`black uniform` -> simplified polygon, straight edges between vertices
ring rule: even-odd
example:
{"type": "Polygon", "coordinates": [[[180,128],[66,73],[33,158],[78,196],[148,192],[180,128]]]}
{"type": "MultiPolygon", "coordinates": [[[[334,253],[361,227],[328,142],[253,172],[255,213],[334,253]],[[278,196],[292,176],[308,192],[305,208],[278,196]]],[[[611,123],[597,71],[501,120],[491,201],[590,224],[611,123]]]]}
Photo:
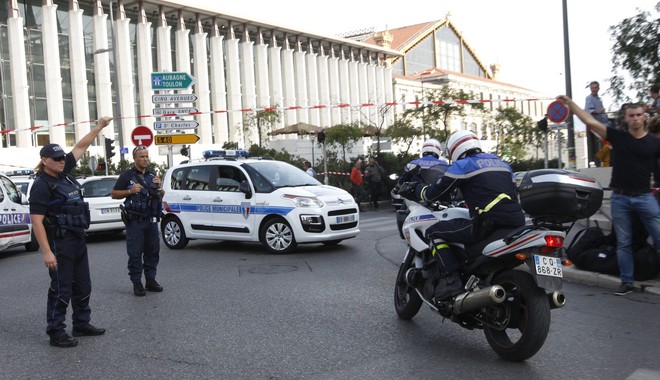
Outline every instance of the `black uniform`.
{"type": "Polygon", "coordinates": [[[72,303],[72,319],[74,329],[88,327],[92,315],[89,305],[91,284],[85,235],[85,230],[89,225],[89,208],[83,199],[79,183],[69,173],[76,163],[73,153],[66,154],[64,171],[57,178],[42,172],[38,174],[32,186],[30,194],[30,213],[44,215],[44,223],[51,248],[57,259],[57,268],[49,270],[51,284],[48,292],[47,311],[47,333],[53,339],[65,334],[65,317],[68,304],[72,303]]]}
{"type": "Polygon", "coordinates": [[[128,190],[135,184],[139,184],[143,187],[140,192],[128,196],[124,202],[124,206],[128,216],[126,227],[126,238],[127,252],[129,257],[128,264],[129,277],[134,284],[141,283],[143,271],[146,281],[155,280],[159,259],[160,241],[158,224],[162,210],[162,201],[157,186],[152,182],[156,175],[149,171],[144,174],[134,167],[123,172],[119,177],[113,190],[128,190]]]}

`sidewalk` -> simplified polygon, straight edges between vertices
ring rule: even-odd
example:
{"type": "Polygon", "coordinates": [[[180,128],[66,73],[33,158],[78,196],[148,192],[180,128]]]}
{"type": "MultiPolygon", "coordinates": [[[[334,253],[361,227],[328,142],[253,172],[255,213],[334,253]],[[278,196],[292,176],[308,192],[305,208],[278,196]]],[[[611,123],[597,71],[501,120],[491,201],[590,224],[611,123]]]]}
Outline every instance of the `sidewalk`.
{"type": "MultiPolygon", "coordinates": [[[[564,281],[579,283],[591,286],[596,286],[612,290],[613,291],[620,285],[620,281],[617,276],[602,274],[578,269],[573,265],[569,267],[564,267],[564,281]]],[[[635,291],[648,294],[660,295],[660,276],[656,276],[654,279],[646,281],[635,281],[634,284],[635,291]]]]}

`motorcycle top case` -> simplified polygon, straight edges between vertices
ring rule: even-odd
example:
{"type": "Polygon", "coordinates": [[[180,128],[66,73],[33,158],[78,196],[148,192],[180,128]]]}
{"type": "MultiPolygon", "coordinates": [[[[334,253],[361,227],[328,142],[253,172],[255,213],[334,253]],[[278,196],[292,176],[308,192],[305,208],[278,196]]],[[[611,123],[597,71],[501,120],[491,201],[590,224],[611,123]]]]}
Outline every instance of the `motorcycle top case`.
{"type": "Polygon", "coordinates": [[[603,190],[601,184],[593,178],[577,172],[559,169],[540,169],[528,171],[524,176],[519,186],[520,203],[524,211],[534,219],[555,223],[566,223],[590,217],[600,209],[603,197],[603,190]]]}

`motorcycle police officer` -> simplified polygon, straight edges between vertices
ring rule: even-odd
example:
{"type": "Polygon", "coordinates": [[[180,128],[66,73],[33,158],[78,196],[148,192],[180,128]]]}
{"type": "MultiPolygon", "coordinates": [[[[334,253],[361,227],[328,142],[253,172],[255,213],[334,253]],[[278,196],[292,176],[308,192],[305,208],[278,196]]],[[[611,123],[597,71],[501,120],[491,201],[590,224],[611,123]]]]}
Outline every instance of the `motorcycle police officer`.
{"type": "Polygon", "coordinates": [[[47,299],[47,327],[46,331],[50,338],[50,345],[57,347],[73,347],[77,345],[77,340],[66,333],[64,323],[69,302],[72,306],[73,337],[102,335],[106,330],[90,325],[91,311],[89,304],[91,285],[85,233],[90,221],[89,208],[83,197],[79,184],[70,172],[102,129],[110,123],[112,117],[102,117],[91,131],[79,140],[70,153],[66,154],[59,144],[44,145],[40,151],[41,160],[36,169],[37,175],[30,192],[30,215],[34,234],[42,250],[44,263],[48,269],[51,281],[47,299]]]}
{"type": "Polygon", "coordinates": [[[463,285],[458,272],[460,265],[459,261],[446,243],[447,241],[466,244],[474,243],[496,228],[512,228],[524,225],[525,221],[523,212],[516,196],[512,171],[509,165],[496,156],[482,152],[479,139],[473,132],[461,130],[452,134],[447,141],[447,150],[453,162],[438,184],[416,184],[415,195],[424,201],[443,200],[451,200],[451,194],[456,189],[460,190],[462,198],[470,209],[471,219],[455,219],[438,222],[427,230],[427,238],[432,239],[430,250],[438,266],[441,280],[435,291],[436,301],[460,294],[463,290],[463,285]]]}
{"type": "Polygon", "coordinates": [[[149,164],[149,157],[147,147],[139,146],[133,150],[134,166],[120,174],[111,194],[113,199],[125,199],[122,212],[124,221],[126,225],[126,239],[129,277],[132,282],[135,296],[146,296],[146,290],[157,292],[163,291],[163,287],[156,281],[157,267],[159,260],[160,241],[158,224],[162,210],[162,197],[164,193],[161,187],[161,179],[147,169],[149,164]],[[146,282],[143,287],[142,278],[143,271],[146,282]]]}

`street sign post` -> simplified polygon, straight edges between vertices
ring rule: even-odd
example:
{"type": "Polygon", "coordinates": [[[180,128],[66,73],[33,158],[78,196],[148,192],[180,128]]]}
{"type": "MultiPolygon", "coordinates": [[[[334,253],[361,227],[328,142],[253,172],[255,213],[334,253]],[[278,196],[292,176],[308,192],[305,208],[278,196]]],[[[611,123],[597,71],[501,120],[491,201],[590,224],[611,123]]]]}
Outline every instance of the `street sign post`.
{"type": "Polygon", "coordinates": [[[197,100],[197,96],[194,94],[166,94],[164,95],[152,95],[152,102],[157,104],[170,103],[192,103],[197,100]]]}
{"type": "Polygon", "coordinates": [[[155,73],[151,73],[151,86],[153,90],[185,90],[190,88],[195,82],[195,78],[186,72],[157,72],[155,73]]]}
{"type": "Polygon", "coordinates": [[[198,112],[198,109],[191,107],[179,107],[175,108],[153,108],[153,116],[171,116],[184,115],[192,113],[198,112]]]}
{"type": "Polygon", "coordinates": [[[192,134],[169,134],[165,135],[155,135],[155,144],[158,145],[186,144],[191,144],[195,143],[199,140],[199,136],[192,134]]]}
{"type": "Polygon", "coordinates": [[[547,109],[547,115],[548,119],[554,123],[561,123],[567,119],[569,111],[568,107],[558,100],[551,102],[547,109]]]}
{"type": "Polygon", "coordinates": [[[165,130],[188,129],[194,129],[198,127],[199,123],[193,120],[173,120],[169,121],[162,121],[154,122],[153,127],[154,125],[154,130],[165,130]]]}
{"type": "Polygon", "coordinates": [[[153,133],[148,127],[144,126],[138,126],[132,130],[131,136],[132,142],[137,146],[144,146],[148,147],[152,144],[153,140],[153,133]]]}

